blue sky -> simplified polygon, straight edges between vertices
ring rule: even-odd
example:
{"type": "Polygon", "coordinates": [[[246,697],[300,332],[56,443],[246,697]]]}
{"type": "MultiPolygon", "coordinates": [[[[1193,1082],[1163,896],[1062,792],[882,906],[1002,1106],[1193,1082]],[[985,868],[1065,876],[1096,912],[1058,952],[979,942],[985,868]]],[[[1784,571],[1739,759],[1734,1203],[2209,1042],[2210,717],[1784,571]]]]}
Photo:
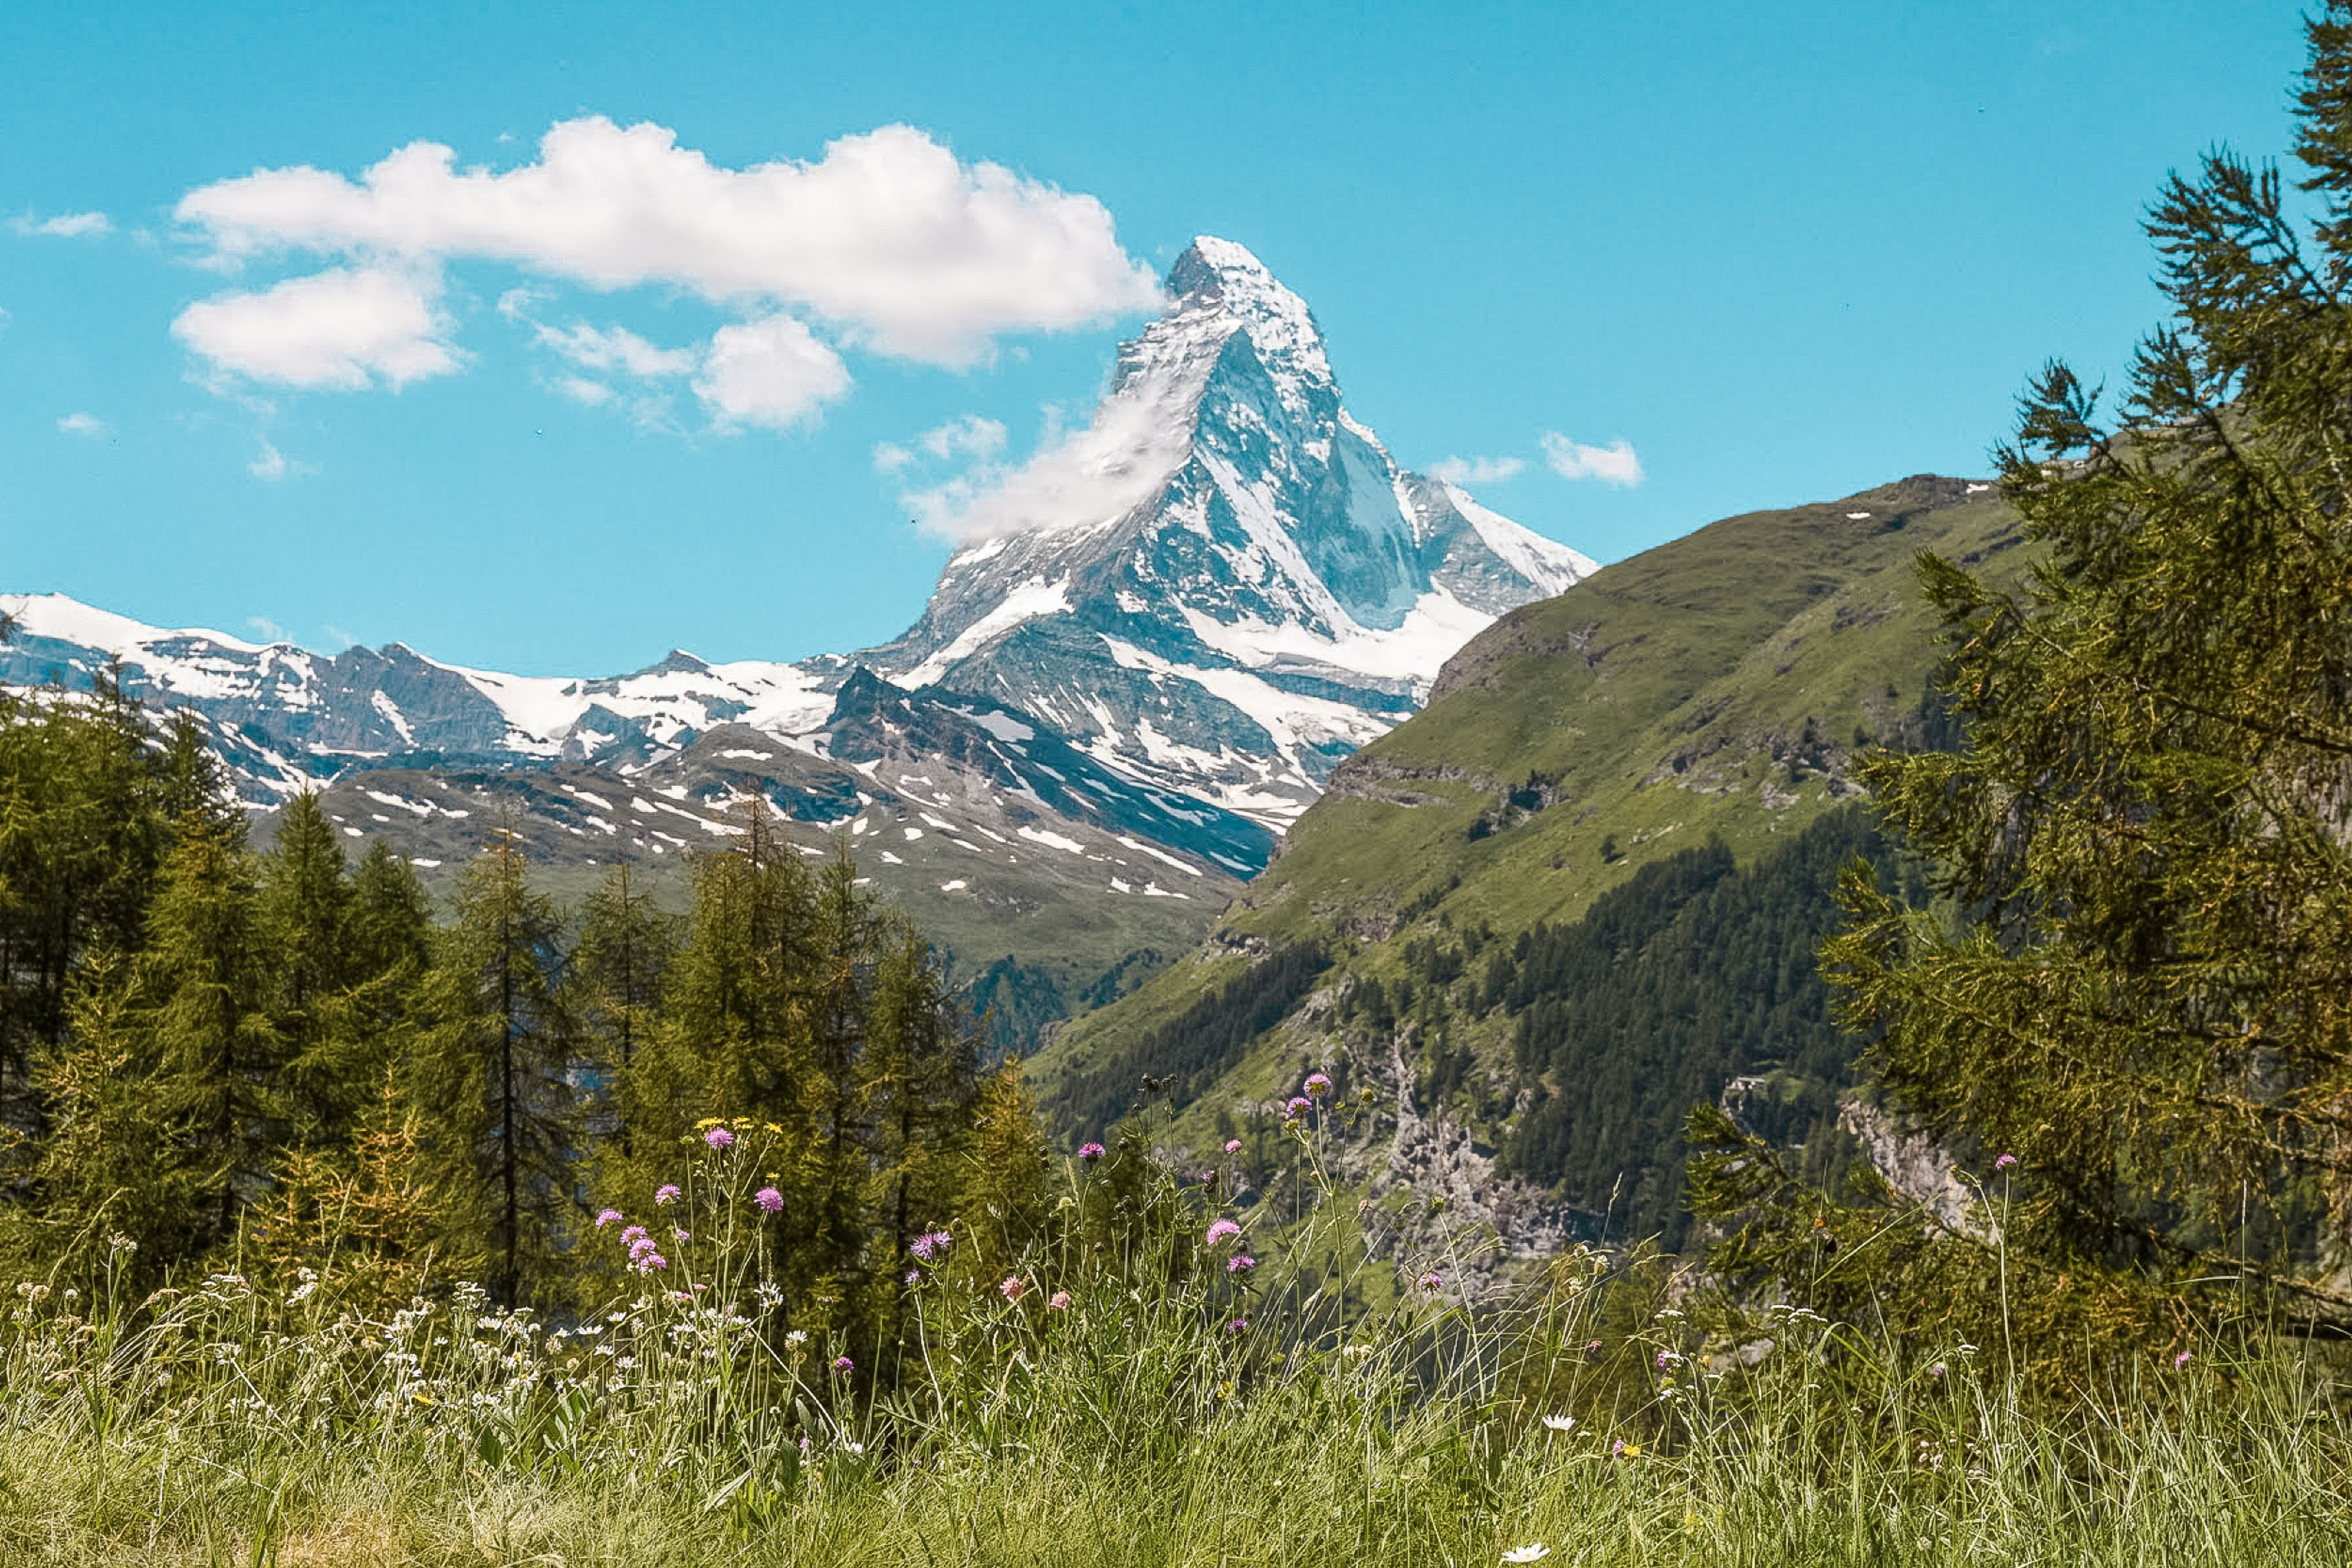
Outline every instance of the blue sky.
{"type": "Polygon", "coordinates": [[[790,658],[884,641],[914,618],[949,549],[905,498],[983,458],[1015,463],[1087,413],[1154,276],[1199,232],[1246,244],[1315,308],[1351,406],[1410,467],[1485,462],[1486,503],[1606,561],[1742,510],[1826,499],[1916,470],[1979,473],[2027,374],[2051,354],[2112,380],[2159,309],[2138,217],[2164,175],[2219,141],[2259,155],[2284,151],[2302,35],[2294,9],[2272,4],[1243,5],[909,6],[858,5],[16,5],[0,23],[0,592],[59,590],[152,622],[282,633],[314,647],[404,640],[440,658],[530,673],[615,673],[682,646],[709,658],[790,658]],[[709,187],[645,253],[612,260],[597,215],[637,234],[651,197],[625,189],[631,162],[709,187]],[[419,142],[454,149],[454,174],[422,164],[408,198],[355,201],[367,170],[419,142]],[[962,446],[884,471],[876,450],[974,418],[1004,427],[999,453],[962,446]],[[1545,436],[1639,454],[1640,484],[1559,476],[1545,436]],[[782,162],[813,166],[761,183],[738,172],[782,162]]]}

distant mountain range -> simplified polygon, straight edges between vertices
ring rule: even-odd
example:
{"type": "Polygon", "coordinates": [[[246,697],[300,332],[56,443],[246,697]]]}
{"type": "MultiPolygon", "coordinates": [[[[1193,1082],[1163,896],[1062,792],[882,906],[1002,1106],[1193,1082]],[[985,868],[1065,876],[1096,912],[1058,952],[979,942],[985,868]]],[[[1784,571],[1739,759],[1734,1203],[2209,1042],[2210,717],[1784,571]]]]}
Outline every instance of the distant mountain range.
{"type": "Polygon", "coordinates": [[[431,871],[463,861],[504,812],[544,866],[585,870],[627,856],[657,865],[729,834],[728,812],[760,795],[778,816],[857,846],[863,869],[970,956],[1049,957],[1057,988],[1120,966],[1108,942],[1187,947],[1349,754],[1418,708],[1445,658],[1500,613],[1556,594],[1597,569],[1591,560],[1484,509],[1456,486],[1405,472],[1346,407],[1307,306],[1237,244],[1202,237],[1171,268],[1166,313],[1120,350],[1112,385],[1087,426],[982,496],[924,613],[899,639],[857,655],[711,665],[680,651],[635,674],[591,679],[523,677],[455,667],[398,644],[337,654],[143,625],[56,595],[0,596],[17,631],[0,649],[0,681],[86,686],[110,664],[130,693],[158,710],[192,710],[205,721],[241,796],[264,813],[299,789],[320,786],[354,839],[385,837],[431,871]],[[1079,916],[1078,910],[1169,905],[1171,917],[1079,916]]]}

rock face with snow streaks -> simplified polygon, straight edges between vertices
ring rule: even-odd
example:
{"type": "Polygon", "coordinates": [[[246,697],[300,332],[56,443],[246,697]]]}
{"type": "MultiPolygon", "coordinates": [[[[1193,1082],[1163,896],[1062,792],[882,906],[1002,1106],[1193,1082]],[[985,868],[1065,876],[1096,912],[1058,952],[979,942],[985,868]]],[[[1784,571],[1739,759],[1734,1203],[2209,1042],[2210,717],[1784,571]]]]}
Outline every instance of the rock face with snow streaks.
{"type": "Polygon", "coordinates": [[[979,536],[956,552],[922,617],[903,637],[864,657],[899,681],[980,693],[1034,715],[1111,765],[1279,826],[1312,801],[1336,762],[1413,711],[1445,658],[1503,611],[1555,594],[1597,568],[1591,560],[1482,508],[1454,486],[1407,473],[1344,407],[1320,332],[1306,305],[1238,244],[1202,237],[1171,268],[1169,310],[1121,350],[1112,386],[1088,426],[974,510],[979,536]]]}

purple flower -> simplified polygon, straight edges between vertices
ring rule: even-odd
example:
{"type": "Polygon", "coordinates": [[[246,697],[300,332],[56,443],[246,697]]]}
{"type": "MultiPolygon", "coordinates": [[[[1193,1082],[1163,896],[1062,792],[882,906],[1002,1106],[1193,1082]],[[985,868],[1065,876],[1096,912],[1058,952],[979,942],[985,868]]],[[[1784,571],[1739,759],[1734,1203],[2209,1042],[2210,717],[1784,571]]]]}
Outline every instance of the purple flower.
{"type": "Polygon", "coordinates": [[[1055,1291],[1048,1300],[1047,1307],[1054,1310],[1066,1310],[1072,1306],[1073,1299],[1068,1291],[1065,1289],[1055,1291]]]}
{"type": "Polygon", "coordinates": [[[1236,1154],[1241,1152],[1243,1146],[1241,1141],[1236,1138],[1228,1141],[1224,1145],[1224,1152],[1229,1155],[1236,1154]]]}
{"type": "Polygon", "coordinates": [[[1305,1094],[1314,1099],[1327,1098],[1332,1091],[1332,1080],[1325,1074],[1318,1071],[1308,1076],[1304,1082],[1305,1094]]]}
{"type": "Polygon", "coordinates": [[[713,1126],[704,1135],[704,1141],[714,1151],[723,1150],[732,1145],[735,1141],[733,1133],[723,1126],[713,1126]]]}
{"type": "Polygon", "coordinates": [[[1238,1333],[1245,1331],[1248,1326],[1248,1321],[1244,1318],[1236,1318],[1229,1322],[1227,1329],[1228,1333],[1238,1333]]]}
{"type": "Polygon", "coordinates": [[[1083,1144],[1077,1152],[1077,1156],[1081,1161],[1090,1163],[1103,1158],[1107,1152],[1103,1144],[1097,1142],[1089,1142],[1083,1144]]]}
{"type": "Polygon", "coordinates": [[[2017,1157],[2011,1153],[2003,1152],[1995,1160],[1994,1168],[1998,1171],[2005,1171],[2018,1164],[2017,1157]]]}
{"type": "Polygon", "coordinates": [[[909,1287],[918,1286],[920,1282],[922,1277],[919,1269],[909,1269],[904,1277],[904,1283],[909,1287]]]}
{"type": "Polygon", "coordinates": [[[628,1251],[632,1261],[638,1260],[657,1250],[657,1243],[648,1236],[641,1234],[629,1244],[628,1251]]]}
{"type": "Polygon", "coordinates": [[[690,1242],[690,1233],[681,1227],[673,1226],[673,1233],[675,1239],[681,1243],[690,1242]]]}
{"type": "Polygon", "coordinates": [[[855,1371],[855,1363],[850,1357],[845,1355],[836,1359],[832,1364],[832,1368],[836,1375],[846,1376],[855,1371]]]}
{"type": "Polygon", "coordinates": [[[1238,1238],[1241,1235],[1241,1227],[1234,1221],[1229,1218],[1221,1217],[1212,1223],[1206,1232],[1204,1239],[1207,1246],[1215,1247],[1238,1238]]]}
{"type": "Polygon", "coordinates": [[[771,1214],[780,1212],[783,1205],[783,1199],[780,1192],[772,1185],[759,1190],[753,1194],[754,1201],[761,1210],[771,1214]]]}
{"type": "Polygon", "coordinates": [[[621,1239],[624,1244],[634,1247],[635,1243],[646,1237],[648,1234],[645,1226],[634,1225],[629,1226],[621,1233],[621,1239]]]}
{"type": "Polygon", "coordinates": [[[1657,1369],[1663,1371],[1668,1368],[1672,1359],[1670,1352],[1660,1350],[1654,1359],[1654,1363],[1657,1369]]]}
{"type": "Polygon", "coordinates": [[[1289,1099],[1286,1108],[1286,1120],[1295,1120],[1310,1109],[1311,1101],[1303,1096],[1289,1099]]]}
{"type": "Polygon", "coordinates": [[[1235,1254],[1228,1258],[1226,1264],[1229,1273],[1241,1273],[1253,1269],[1255,1266],[1255,1258],[1246,1254],[1235,1254]]]}
{"type": "Polygon", "coordinates": [[[602,1210],[597,1216],[594,1223],[596,1227],[601,1229],[611,1224],[620,1222],[625,1216],[616,1209],[608,1207],[602,1210]]]}
{"type": "Polygon", "coordinates": [[[649,1249],[634,1258],[635,1266],[641,1274],[667,1268],[667,1261],[656,1252],[649,1249]]]}
{"type": "Polygon", "coordinates": [[[681,1194],[680,1188],[674,1184],[664,1184],[656,1191],[655,1200],[657,1205],[667,1205],[677,1199],[681,1194]]]}
{"type": "Polygon", "coordinates": [[[2185,1349],[2177,1353],[2172,1363],[2177,1371],[2184,1367],[2192,1360],[2192,1352],[2185,1349]]]}
{"type": "Polygon", "coordinates": [[[1008,1301],[1017,1301],[1029,1289],[1027,1284],[1017,1276],[1008,1276],[997,1288],[1008,1301]]]}
{"type": "Polygon", "coordinates": [[[1433,1270],[1425,1273],[1419,1278],[1418,1284],[1423,1291],[1433,1292],[1443,1289],[1444,1281],[1442,1275],[1433,1270]]]}
{"type": "Polygon", "coordinates": [[[910,1245],[910,1252],[920,1261],[929,1263],[950,1247],[953,1238],[950,1234],[943,1231],[931,1231],[918,1237],[910,1245]]]}

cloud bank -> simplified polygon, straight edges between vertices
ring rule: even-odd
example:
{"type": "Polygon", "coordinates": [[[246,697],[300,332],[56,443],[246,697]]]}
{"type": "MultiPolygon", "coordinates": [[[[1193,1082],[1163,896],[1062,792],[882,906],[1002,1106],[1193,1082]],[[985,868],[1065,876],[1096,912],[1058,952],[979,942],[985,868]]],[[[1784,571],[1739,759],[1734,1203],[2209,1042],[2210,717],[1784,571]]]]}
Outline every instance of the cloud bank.
{"type": "Polygon", "coordinates": [[[1621,438],[1605,447],[1582,445],[1558,432],[1545,432],[1539,438],[1548,467],[1561,478],[1571,480],[1596,479],[1613,486],[1629,487],[1640,485],[1646,477],[1632,444],[1621,438]]]}
{"type": "Polygon", "coordinates": [[[556,123],[541,141],[536,161],[505,172],[459,167],[451,147],[424,141],[401,148],[355,178],[307,166],[269,169],[198,187],[180,200],[174,215],[224,268],[294,252],[328,257],[337,266],[258,292],[232,292],[188,308],[174,334],[217,365],[249,377],[316,386],[398,385],[456,368],[460,359],[434,308],[447,264],[488,260],[603,291],[650,285],[683,289],[742,315],[694,352],[631,348],[612,337],[549,343],[572,357],[603,353],[633,375],[695,374],[697,392],[723,421],[772,425],[794,422],[848,385],[839,356],[808,329],[813,320],[845,344],[946,367],[975,363],[1003,334],[1074,329],[1155,305],[1159,291],[1150,270],[1123,253],[1103,205],[988,163],[965,163],[924,132],[898,124],[832,142],[815,163],[781,161],[732,169],[715,164],[665,127],[593,116],[556,123]],[[318,307],[331,293],[360,309],[368,325],[346,329],[318,307]],[[691,367],[646,356],[690,352],[691,367]]]}

